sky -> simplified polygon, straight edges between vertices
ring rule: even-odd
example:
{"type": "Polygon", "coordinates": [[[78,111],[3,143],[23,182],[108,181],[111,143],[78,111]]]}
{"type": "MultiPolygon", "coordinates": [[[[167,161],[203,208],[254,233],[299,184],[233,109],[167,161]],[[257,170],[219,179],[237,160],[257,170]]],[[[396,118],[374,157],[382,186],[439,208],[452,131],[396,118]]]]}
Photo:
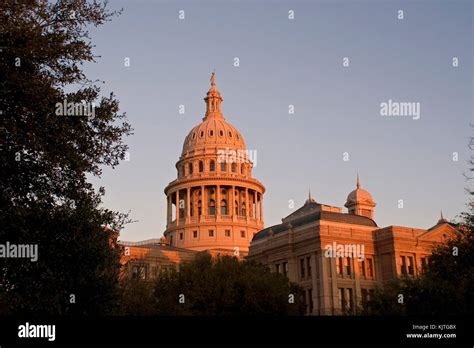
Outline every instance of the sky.
{"type": "Polygon", "coordinates": [[[114,92],[134,129],[134,135],[126,138],[131,158],[114,169],[105,168],[102,177],[89,179],[96,185],[105,187],[104,207],[128,213],[134,222],[121,231],[120,240],[135,241],[161,237],[166,225],[166,199],[163,190],[177,175],[175,165],[181,153],[184,138],[194,126],[200,123],[205,111],[204,97],[209,88],[211,71],[216,70],[216,84],[224,99],[222,109],[226,120],[241,132],[249,149],[257,152],[257,162],[252,174],[266,186],[263,211],[266,227],[277,223],[305,203],[309,188],[316,202],[343,207],[347,196],[355,187],[358,172],[362,187],[371,193],[376,203],[375,220],[380,227],[391,225],[428,228],[436,224],[442,210],[445,218],[452,219],[463,210],[468,199],[464,189],[469,185],[463,175],[468,172],[469,138],[472,134],[473,66],[473,6],[471,1],[356,1],[158,1],[146,0],[126,1],[110,0],[109,9],[123,8],[123,13],[104,25],[90,30],[97,63],[84,65],[87,77],[106,81],[101,86],[104,95],[114,92]],[[382,116],[381,105],[390,101],[420,106],[419,116],[382,116]],[[186,107],[183,115],[179,113],[179,105],[186,107]],[[289,105],[294,105],[294,114],[289,113],[289,105]],[[178,17],[184,10],[184,20],[178,17]],[[453,66],[455,56],[459,66],[453,66]],[[350,65],[343,66],[346,57],[350,65]]]}

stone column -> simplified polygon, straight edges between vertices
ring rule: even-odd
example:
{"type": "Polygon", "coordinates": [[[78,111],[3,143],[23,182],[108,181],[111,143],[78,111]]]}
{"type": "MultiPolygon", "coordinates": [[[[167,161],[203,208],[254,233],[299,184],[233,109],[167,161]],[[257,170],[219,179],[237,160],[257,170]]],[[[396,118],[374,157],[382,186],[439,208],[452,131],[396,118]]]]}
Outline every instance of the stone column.
{"type": "Polygon", "coordinates": [[[216,185],[216,202],[215,206],[216,210],[216,219],[221,216],[220,205],[220,193],[221,195],[220,189],[220,185],[216,185]]]}
{"type": "Polygon", "coordinates": [[[316,252],[311,255],[311,268],[312,290],[313,313],[316,314],[318,313],[319,305],[319,301],[318,294],[319,290],[318,288],[317,269],[318,265],[317,260],[317,254],[316,252]]]}
{"type": "Polygon", "coordinates": [[[180,213],[180,208],[179,195],[179,191],[178,189],[175,193],[176,205],[176,225],[179,225],[180,213]]]}
{"type": "Polygon", "coordinates": [[[205,189],[206,188],[203,184],[201,187],[201,204],[202,216],[206,216],[207,214],[207,204],[206,200],[205,189]]]}
{"type": "Polygon", "coordinates": [[[171,194],[168,194],[167,199],[167,221],[168,227],[171,224],[172,220],[172,205],[171,194]]]}
{"type": "Polygon", "coordinates": [[[249,215],[249,199],[248,188],[245,188],[245,201],[246,217],[248,221],[249,215]]]}
{"type": "Polygon", "coordinates": [[[259,203],[259,217],[260,221],[264,222],[263,221],[263,194],[261,193],[258,195],[260,196],[259,203]]]}
{"type": "Polygon", "coordinates": [[[234,195],[235,190],[235,186],[231,186],[231,193],[229,196],[229,205],[228,203],[229,211],[229,215],[233,217],[233,221],[235,216],[234,209],[235,211],[234,203],[235,197],[234,199],[235,193],[234,195]]]}
{"type": "Polygon", "coordinates": [[[191,202],[190,190],[192,189],[188,188],[187,187],[187,192],[186,209],[186,217],[187,221],[190,221],[191,207],[190,200],[191,202]]]}
{"type": "Polygon", "coordinates": [[[254,219],[258,219],[258,208],[257,204],[258,200],[258,196],[257,191],[254,191],[254,205],[252,206],[253,208],[253,217],[254,219]]]}
{"type": "Polygon", "coordinates": [[[328,268],[327,263],[331,261],[331,258],[327,259],[321,251],[318,255],[318,263],[320,279],[319,280],[319,305],[320,303],[319,314],[322,315],[331,315],[330,300],[331,300],[329,292],[329,279],[328,268]]]}

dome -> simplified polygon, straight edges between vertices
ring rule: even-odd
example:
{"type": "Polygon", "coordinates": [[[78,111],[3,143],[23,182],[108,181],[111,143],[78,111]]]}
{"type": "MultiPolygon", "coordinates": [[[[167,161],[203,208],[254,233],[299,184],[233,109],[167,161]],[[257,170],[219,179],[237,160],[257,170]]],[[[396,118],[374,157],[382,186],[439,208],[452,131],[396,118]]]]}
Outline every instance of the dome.
{"type": "Polygon", "coordinates": [[[347,197],[347,201],[345,205],[346,206],[352,203],[354,203],[359,202],[357,203],[363,202],[374,203],[373,199],[370,193],[364,189],[360,188],[359,176],[357,176],[357,182],[356,189],[349,193],[347,197]]]}
{"type": "Polygon", "coordinates": [[[223,99],[215,84],[215,73],[213,73],[211,79],[211,86],[204,99],[206,103],[206,113],[201,123],[192,129],[186,137],[184,142],[181,156],[183,157],[196,151],[204,149],[208,147],[216,148],[216,146],[223,148],[227,148],[234,151],[246,149],[244,140],[240,132],[226,121],[221,110],[221,104],[223,99]]]}
{"type": "Polygon", "coordinates": [[[224,118],[211,117],[206,119],[198,125],[193,128],[186,137],[183,145],[182,156],[184,156],[188,153],[196,150],[210,146],[219,146],[228,148],[234,150],[245,150],[246,146],[243,138],[239,131],[233,126],[227,122],[226,122],[224,118]]]}

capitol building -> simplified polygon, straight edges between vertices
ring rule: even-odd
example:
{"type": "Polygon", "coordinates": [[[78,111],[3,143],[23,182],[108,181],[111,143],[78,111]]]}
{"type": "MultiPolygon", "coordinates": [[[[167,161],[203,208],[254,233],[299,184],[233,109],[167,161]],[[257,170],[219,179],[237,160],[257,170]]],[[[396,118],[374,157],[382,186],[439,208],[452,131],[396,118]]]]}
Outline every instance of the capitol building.
{"type": "Polygon", "coordinates": [[[194,259],[198,252],[209,252],[212,256],[228,255],[255,260],[268,266],[271,271],[285,274],[290,280],[299,284],[304,290],[303,298],[307,315],[327,315],[356,314],[363,302],[368,300],[377,287],[382,287],[395,278],[403,275],[415,276],[425,271],[433,247],[460,233],[454,225],[441,217],[432,227],[425,229],[396,226],[379,227],[376,222],[376,202],[357,177],[355,189],[348,194],[344,208],[321,203],[309,195],[304,205],[282,219],[280,224],[264,227],[263,207],[264,185],[252,176],[253,164],[247,150],[242,134],[225,119],[221,107],[223,99],[216,85],[214,72],[211,78],[211,86],[205,98],[206,111],[202,121],[191,130],[184,140],[183,148],[176,164],[177,176],[164,189],[167,206],[167,222],[163,237],[140,242],[120,242],[126,248],[122,262],[125,276],[152,281],[159,272],[170,268],[179,269],[180,264],[194,259]],[[328,248],[340,246],[347,253],[327,255],[328,248]],[[355,250],[363,252],[356,256],[355,250]]]}

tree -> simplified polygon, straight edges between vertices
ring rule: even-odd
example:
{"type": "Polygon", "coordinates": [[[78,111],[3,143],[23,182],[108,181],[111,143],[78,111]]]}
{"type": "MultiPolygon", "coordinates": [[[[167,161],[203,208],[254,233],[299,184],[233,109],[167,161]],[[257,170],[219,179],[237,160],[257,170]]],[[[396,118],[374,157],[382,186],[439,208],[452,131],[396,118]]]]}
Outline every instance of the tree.
{"type": "Polygon", "coordinates": [[[101,207],[104,188],[95,190],[87,179],[88,175],[100,176],[103,166],[115,167],[125,156],[127,148],[122,139],[133,133],[125,115],[119,112],[119,103],[113,94],[101,97],[99,87],[85,76],[81,67],[82,63],[95,61],[87,27],[100,25],[119,13],[107,11],[105,2],[78,0],[61,0],[56,2],[7,0],[0,3],[0,143],[1,147],[0,226],[0,243],[38,245],[38,261],[16,258],[0,258],[0,309],[1,313],[94,315],[112,312],[117,298],[120,249],[116,244],[116,234],[128,217],[101,207]]]}
{"type": "Polygon", "coordinates": [[[182,264],[179,271],[173,271],[161,272],[156,280],[154,292],[156,313],[162,315],[239,315],[243,316],[262,315],[276,316],[281,315],[304,314],[304,306],[301,300],[301,288],[287,279],[284,275],[270,272],[268,268],[253,261],[239,261],[236,257],[224,256],[213,258],[207,253],[198,254],[195,261],[182,264]]]}

